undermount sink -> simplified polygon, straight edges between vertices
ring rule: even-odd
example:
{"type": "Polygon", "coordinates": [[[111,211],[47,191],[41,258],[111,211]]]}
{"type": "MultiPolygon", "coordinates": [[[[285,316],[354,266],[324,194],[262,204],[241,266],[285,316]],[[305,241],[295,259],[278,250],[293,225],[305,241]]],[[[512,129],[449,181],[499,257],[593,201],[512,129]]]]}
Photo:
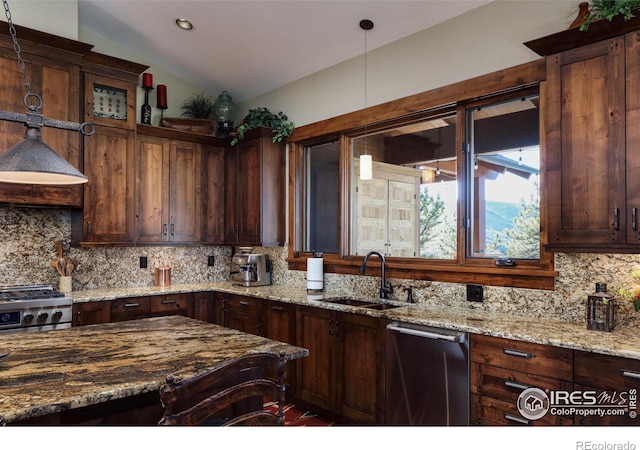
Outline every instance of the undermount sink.
{"type": "Polygon", "coordinates": [[[373,303],[372,301],[347,298],[338,298],[336,299],[329,299],[325,300],[326,302],[364,308],[368,309],[381,310],[391,309],[400,307],[403,305],[396,305],[385,303],[373,303]]]}
{"type": "Polygon", "coordinates": [[[398,308],[403,306],[405,305],[394,305],[386,303],[379,303],[375,304],[371,304],[366,306],[364,306],[364,308],[378,310],[384,310],[398,308]]]}
{"type": "Polygon", "coordinates": [[[341,298],[337,299],[330,299],[326,300],[327,302],[346,305],[351,306],[364,306],[369,305],[372,303],[369,301],[352,299],[350,298],[341,298]]]}

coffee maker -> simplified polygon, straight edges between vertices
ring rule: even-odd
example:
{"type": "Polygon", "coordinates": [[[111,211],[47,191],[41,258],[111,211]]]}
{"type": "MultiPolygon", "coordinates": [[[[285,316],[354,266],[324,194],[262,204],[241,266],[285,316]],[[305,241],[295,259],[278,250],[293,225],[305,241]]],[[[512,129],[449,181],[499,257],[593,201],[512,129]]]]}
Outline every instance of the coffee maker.
{"type": "Polygon", "coordinates": [[[243,286],[245,287],[271,285],[271,262],[266,254],[256,254],[244,252],[233,254],[231,269],[231,279],[234,285],[243,286]]]}

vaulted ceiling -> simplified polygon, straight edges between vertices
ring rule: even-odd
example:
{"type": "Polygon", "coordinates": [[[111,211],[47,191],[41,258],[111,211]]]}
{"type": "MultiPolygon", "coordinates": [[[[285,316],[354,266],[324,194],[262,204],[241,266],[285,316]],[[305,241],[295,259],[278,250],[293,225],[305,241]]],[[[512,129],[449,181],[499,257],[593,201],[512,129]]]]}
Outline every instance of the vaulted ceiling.
{"type": "Polygon", "coordinates": [[[173,0],[78,0],[79,25],[185,80],[212,92],[228,89],[236,101],[248,100],[269,91],[362,54],[365,48],[364,31],[358,26],[361,19],[371,19],[375,26],[366,36],[369,51],[443,22],[485,4],[488,0],[297,0],[280,1],[264,0],[173,0]],[[182,17],[194,23],[194,30],[185,31],[175,26],[175,19],[182,17]]]}

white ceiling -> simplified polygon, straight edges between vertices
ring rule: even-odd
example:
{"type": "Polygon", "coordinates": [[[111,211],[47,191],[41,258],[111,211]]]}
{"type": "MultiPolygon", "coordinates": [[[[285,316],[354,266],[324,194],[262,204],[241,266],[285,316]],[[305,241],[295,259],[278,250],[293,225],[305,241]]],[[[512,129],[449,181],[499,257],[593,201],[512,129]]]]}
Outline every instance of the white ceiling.
{"type": "Polygon", "coordinates": [[[306,0],[172,0],[78,0],[79,25],[185,80],[214,93],[226,88],[236,101],[244,101],[364,53],[365,33],[359,26],[360,19],[371,19],[375,26],[366,36],[368,51],[428,28],[487,3],[488,0],[306,0]],[[196,27],[191,31],[181,30],[173,23],[180,16],[192,21],[196,27]]]}

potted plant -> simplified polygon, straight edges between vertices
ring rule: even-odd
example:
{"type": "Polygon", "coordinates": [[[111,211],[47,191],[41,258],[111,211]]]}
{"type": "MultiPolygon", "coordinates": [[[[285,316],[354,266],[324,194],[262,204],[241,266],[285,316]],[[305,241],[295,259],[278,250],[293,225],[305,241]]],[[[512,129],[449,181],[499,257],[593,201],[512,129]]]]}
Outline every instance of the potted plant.
{"type": "Polygon", "coordinates": [[[283,112],[273,113],[267,108],[263,107],[259,107],[254,109],[250,109],[247,115],[243,118],[242,122],[235,131],[231,133],[232,138],[231,145],[237,144],[239,140],[243,139],[246,132],[251,129],[261,127],[267,127],[272,129],[273,135],[273,142],[279,142],[292,134],[294,128],[294,124],[283,112]]]}
{"type": "Polygon", "coordinates": [[[214,108],[215,99],[203,92],[193,95],[185,100],[181,106],[181,118],[161,118],[160,126],[178,130],[209,135],[215,135],[216,127],[214,108]]]}
{"type": "Polygon", "coordinates": [[[213,97],[204,94],[206,93],[202,92],[198,94],[195,94],[185,100],[181,106],[182,117],[192,119],[215,119],[215,112],[214,108],[215,100],[213,97]]]}
{"type": "Polygon", "coordinates": [[[629,20],[635,16],[632,11],[640,7],[640,0],[592,0],[588,15],[585,18],[580,27],[580,31],[586,31],[591,23],[601,19],[606,19],[610,22],[616,16],[620,15],[624,16],[624,20],[629,20]]]}

